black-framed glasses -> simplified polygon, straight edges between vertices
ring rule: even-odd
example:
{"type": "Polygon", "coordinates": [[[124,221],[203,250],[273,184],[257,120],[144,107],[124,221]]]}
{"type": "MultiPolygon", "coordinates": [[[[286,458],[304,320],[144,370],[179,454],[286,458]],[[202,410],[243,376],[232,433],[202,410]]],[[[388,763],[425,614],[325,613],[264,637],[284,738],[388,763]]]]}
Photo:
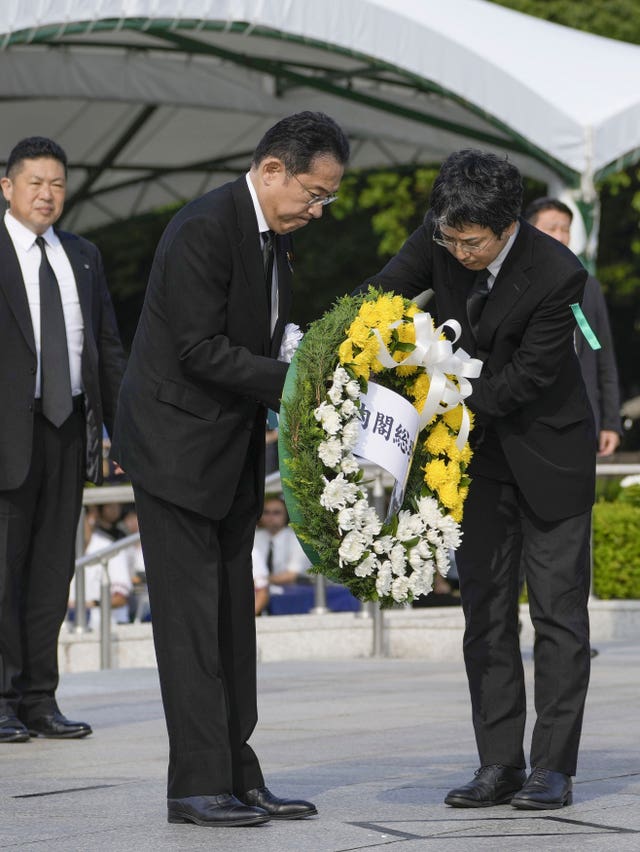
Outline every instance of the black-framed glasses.
{"type": "Polygon", "coordinates": [[[485,250],[492,241],[500,239],[499,236],[493,235],[482,242],[478,243],[477,238],[471,238],[468,240],[458,240],[444,236],[438,228],[434,228],[432,238],[435,243],[454,253],[459,248],[463,253],[474,254],[478,254],[485,250]]]}
{"type": "Polygon", "coordinates": [[[299,180],[295,174],[290,175],[295,179],[305,192],[309,194],[310,199],[306,204],[307,207],[317,206],[315,205],[325,206],[331,204],[339,197],[334,192],[327,195],[318,195],[314,193],[309,189],[299,180]]]}

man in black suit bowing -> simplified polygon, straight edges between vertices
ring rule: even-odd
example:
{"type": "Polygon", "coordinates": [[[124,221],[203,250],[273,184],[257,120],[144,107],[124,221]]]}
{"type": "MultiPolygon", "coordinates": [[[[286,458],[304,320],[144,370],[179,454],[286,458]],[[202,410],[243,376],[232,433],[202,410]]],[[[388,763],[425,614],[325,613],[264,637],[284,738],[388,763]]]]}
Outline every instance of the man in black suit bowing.
{"type": "Polygon", "coordinates": [[[5,175],[0,181],[8,209],[0,226],[0,558],[0,742],[25,742],[31,735],[67,739],[87,736],[92,731],[88,723],[71,721],[62,715],[54,697],[58,682],[57,640],[67,607],[70,580],[73,574],[76,534],[85,479],[100,483],[102,476],[103,421],[110,433],[125,360],[98,250],[85,239],[53,228],[63,211],[66,188],[66,154],[57,144],[43,137],[30,137],[17,144],[9,156],[5,175]]]}
{"type": "Polygon", "coordinates": [[[477,150],[455,152],[445,161],[432,189],[431,207],[422,225],[372,282],[410,297],[432,287],[439,321],[456,318],[462,325],[461,346],[485,362],[467,403],[475,413],[474,456],[470,466],[472,480],[463,518],[463,542],[456,558],[465,617],[464,654],[471,695],[473,721],[481,766],[471,782],[450,792],[444,801],[457,807],[482,807],[507,803],[526,809],[558,808],[570,803],[590,666],[588,611],[590,514],[595,489],[594,423],[573,343],[575,323],[571,305],[581,300],[587,274],[573,253],[520,218],[522,183],[518,170],[506,160],[477,150]],[[530,749],[531,774],[526,779],[523,746],[526,704],[523,671],[518,635],[518,580],[521,559],[525,570],[531,615],[536,634],[534,651],[536,720],[530,749]]]}
{"type": "Polygon", "coordinates": [[[320,113],[304,112],[284,119],[269,130],[257,146],[249,173],[186,205],[169,224],[157,248],[144,304],[120,398],[112,453],[133,481],[150,596],[153,630],[170,745],[168,781],[168,821],[206,825],[251,825],[275,819],[301,818],[317,813],[312,803],[275,797],[265,786],[258,760],[248,742],[257,720],[255,623],[251,555],[255,528],[263,503],[266,409],[277,410],[288,365],[277,359],[291,301],[291,232],[322,215],[323,206],[334,200],[350,150],[346,138],[333,120],[320,113]]]}

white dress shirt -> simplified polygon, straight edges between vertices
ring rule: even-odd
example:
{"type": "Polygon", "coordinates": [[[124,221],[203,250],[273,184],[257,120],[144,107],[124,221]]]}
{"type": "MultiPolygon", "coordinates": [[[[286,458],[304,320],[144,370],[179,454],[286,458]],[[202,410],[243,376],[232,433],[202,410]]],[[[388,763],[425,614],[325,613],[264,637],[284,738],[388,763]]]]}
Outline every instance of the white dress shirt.
{"type": "MultiPolygon", "coordinates": [[[[258,223],[258,228],[260,240],[260,247],[261,253],[263,248],[262,234],[270,230],[260,206],[255,188],[251,180],[249,172],[246,176],[247,184],[253,203],[258,223]]],[[[276,325],[278,317],[278,293],[277,264],[275,261],[275,246],[274,249],[274,258],[272,278],[270,314],[271,321],[270,330],[272,336],[276,325]]]]}
{"type": "MultiPolygon", "coordinates": [[[[75,278],[69,259],[52,227],[42,235],[45,241],[47,257],[57,279],[60,291],[66,330],[72,395],[76,396],[82,393],[83,389],[81,370],[82,352],[84,339],[84,325],[75,278]]],[[[42,254],[36,242],[36,234],[21,223],[7,210],[3,219],[15,249],[22,274],[31,315],[38,362],[37,369],[35,397],[41,397],[41,354],[40,303],[39,272],[42,254]]]]}

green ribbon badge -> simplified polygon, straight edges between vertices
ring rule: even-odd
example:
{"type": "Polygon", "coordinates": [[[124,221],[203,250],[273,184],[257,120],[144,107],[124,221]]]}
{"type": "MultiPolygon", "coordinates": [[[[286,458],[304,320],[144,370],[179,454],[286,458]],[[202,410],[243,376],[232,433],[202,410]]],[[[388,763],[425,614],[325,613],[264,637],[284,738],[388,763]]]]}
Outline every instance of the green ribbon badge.
{"type": "Polygon", "coordinates": [[[601,345],[596,335],[589,324],[578,302],[570,305],[578,325],[588,343],[593,350],[597,350],[601,349],[601,345]]]}

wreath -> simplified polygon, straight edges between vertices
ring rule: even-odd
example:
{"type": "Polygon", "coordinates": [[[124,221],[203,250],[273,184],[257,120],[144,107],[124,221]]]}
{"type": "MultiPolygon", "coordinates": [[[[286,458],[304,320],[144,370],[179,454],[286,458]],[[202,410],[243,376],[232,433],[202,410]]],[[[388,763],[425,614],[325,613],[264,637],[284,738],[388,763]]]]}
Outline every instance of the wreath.
{"type": "Polygon", "coordinates": [[[295,354],[287,375],[280,412],[279,445],[281,481],[293,528],[312,563],[311,570],[348,587],[362,601],[378,601],[384,606],[410,601],[432,590],[435,571],[446,576],[449,564],[449,551],[458,548],[461,538],[460,523],[470,481],[466,473],[472,454],[467,440],[473,417],[463,403],[472,390],[469,379],[479,375],[481,364],[459,348],[455,353],[445,333],[447,326],[457,341],[461,327],[453,320],[436,327],[430,315],[402,296],[370,288],[366,294],[341,297],[321,319],[311,324],[295,354]],[[376,382],[410,401],[419,414],[419,430],[400,509],[383,520],[370,503],[365,476],[354,453],[361,427],[361,394],[366,393],[370,382],[376,382]]]}

